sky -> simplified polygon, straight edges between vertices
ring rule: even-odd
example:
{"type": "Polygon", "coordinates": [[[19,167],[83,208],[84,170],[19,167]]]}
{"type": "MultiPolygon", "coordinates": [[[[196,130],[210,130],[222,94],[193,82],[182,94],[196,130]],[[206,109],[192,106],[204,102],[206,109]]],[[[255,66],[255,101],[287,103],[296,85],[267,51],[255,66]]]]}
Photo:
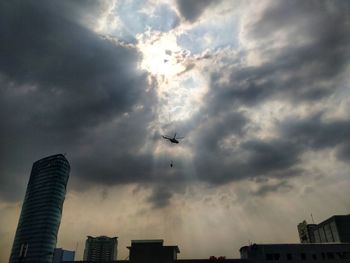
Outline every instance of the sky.
{"type": "Polygon", "coordinates": [[[87,235],[119,236],[118,260],[128,257],[127,247],[132,239],[164,239],[166,245],[179,245],[179,258],[208,258],[213,255],[239,258],[239,248],[250,243],[276,243],[299,242],[296,225],[305,219],[311,223],[311,213],[317,224],[333,214],[350,214],[350,83],[350,1],[293,0],[289,1],[205,0],[80,0],[68,1],[16,0],[10,1],[0,0],[0,152],[0,262],[7,262],[10,252],[32,164],[37,159],[64,152],[71,165],[71,169],[57,246],[77,251],[76,259],[81,259],[87,235]],[[163,139],[161,135],[174,136],[183,137],[177,146],[163,139]]]}

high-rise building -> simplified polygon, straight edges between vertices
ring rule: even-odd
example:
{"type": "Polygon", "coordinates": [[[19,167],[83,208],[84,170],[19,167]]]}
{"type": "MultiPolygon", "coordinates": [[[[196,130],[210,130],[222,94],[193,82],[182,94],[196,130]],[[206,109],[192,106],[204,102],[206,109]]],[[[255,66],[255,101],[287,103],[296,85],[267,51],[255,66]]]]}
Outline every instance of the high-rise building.
{"type": "Polygon", "coordinates": [[[70,167],[69,163],[63,154],[57,154],[39,160],[34,163],[31,172],[20,216],[10,257],[10,263],[23,262],[51,263],[53,259],[54,250],[56,246],[58,229],[59,229],[61,219],[63,204],[65,197],[67,182],[69,177],[70,167]]]}
{"type": "Polygon", "coordinates": [[[345,242],[350,243],[350,215],[335,215],[318,224],[308,224],[304,221],[298,225],[298,230],[301,243],[320,243],[341,242],[345,242]]]}
{"type": "Polygon", "coordinates": [[[117,237],[112,237],[102,236],[96,237],[88,236],[88,237],[85,244],[84,256],[84,260],[91,262],[103,262],[115,260],[117,259],[117,248],[118,242],[117,237]]]}
{"type": "Polygon", "coordinates": [[[53,259],[52,263],[58,263],[70,261],[74,261],[75,253],[75,251],[63,250],[65,249],[59,248],[55,248],[54,253],[53,259]]]}

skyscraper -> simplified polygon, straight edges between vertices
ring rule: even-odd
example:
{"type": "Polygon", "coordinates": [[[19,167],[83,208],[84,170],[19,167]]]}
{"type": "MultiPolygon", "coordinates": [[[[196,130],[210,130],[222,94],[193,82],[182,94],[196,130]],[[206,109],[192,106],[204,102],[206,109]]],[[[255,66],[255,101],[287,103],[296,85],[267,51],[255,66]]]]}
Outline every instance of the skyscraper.
{"type": "Polygon", "coordinates": [[[91,262],[103,262],[115,260],[117,259],[117,248],[118,242],[117,237],[112,237],[102,236],[96,237],[88,236],[87,240],[86,241],[84,253],[84,260],[91,262]]]}
{"type": "Polygon", "coordinates": [[[51,263],[53,259],[53,255],[56,244],[58,231],[61,219],[63,204],[65,196],[67,182],[69,177],[70,165],[66,158],[61,154],[56,154],[36,161],[33,165],[24,200],[12,249],[9,263],[24,262],[51,263]]]}

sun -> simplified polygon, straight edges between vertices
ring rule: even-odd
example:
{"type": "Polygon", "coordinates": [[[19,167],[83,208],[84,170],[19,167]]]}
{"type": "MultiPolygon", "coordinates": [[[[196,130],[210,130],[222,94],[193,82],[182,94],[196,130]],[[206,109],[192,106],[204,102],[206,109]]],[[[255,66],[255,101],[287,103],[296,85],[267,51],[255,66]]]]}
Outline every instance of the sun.
{"type": "Polygon", "coordinates": [[[139,66],[142,69],[147,71],[154,76],[167,79],[174,77],[185,69],[183,62],[184,58],[183,54],[183,50],[178,46],[175,35],[165,34],[143,34],[138,36],[138,47],[142,54],[142,60],[139,66]]]}
{"type": "MultiPolygon", "coordinates": [[[[150,81],[156,80],[156,91],[159,101],[157,108],[157,127],[168,127],[179,121],[189,120],[199,109],[202,99],[207,90],[205,81],[199,71],[194,69],[195,58],[192,56],[190,51],[183,48],[177,42],[177,37],[176,33],[171,31],[166,33],[162,32],[157,32],[149,30],[137,36],[137,48],[142,54],[142,58],[139,63],[139,68],[148,72],[152,77],[150,81]]],[[[171,127],[173,133],[177,128],[171,127]]]]}

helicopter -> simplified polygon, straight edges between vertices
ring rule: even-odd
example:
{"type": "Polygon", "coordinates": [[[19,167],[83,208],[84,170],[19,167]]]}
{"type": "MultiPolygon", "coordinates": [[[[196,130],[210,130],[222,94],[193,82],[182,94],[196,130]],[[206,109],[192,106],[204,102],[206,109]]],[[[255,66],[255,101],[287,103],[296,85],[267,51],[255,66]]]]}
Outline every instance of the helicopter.
{"type": "Polygon", "coordinates": [[[183,137],[176,137],[176,133],[175,132],[174,137],[170,138],[172,137],[162,135],[163,138],[170,141],[172,143],[178,144],[179,142],[178,140],[185,138],[183,137]]]}

